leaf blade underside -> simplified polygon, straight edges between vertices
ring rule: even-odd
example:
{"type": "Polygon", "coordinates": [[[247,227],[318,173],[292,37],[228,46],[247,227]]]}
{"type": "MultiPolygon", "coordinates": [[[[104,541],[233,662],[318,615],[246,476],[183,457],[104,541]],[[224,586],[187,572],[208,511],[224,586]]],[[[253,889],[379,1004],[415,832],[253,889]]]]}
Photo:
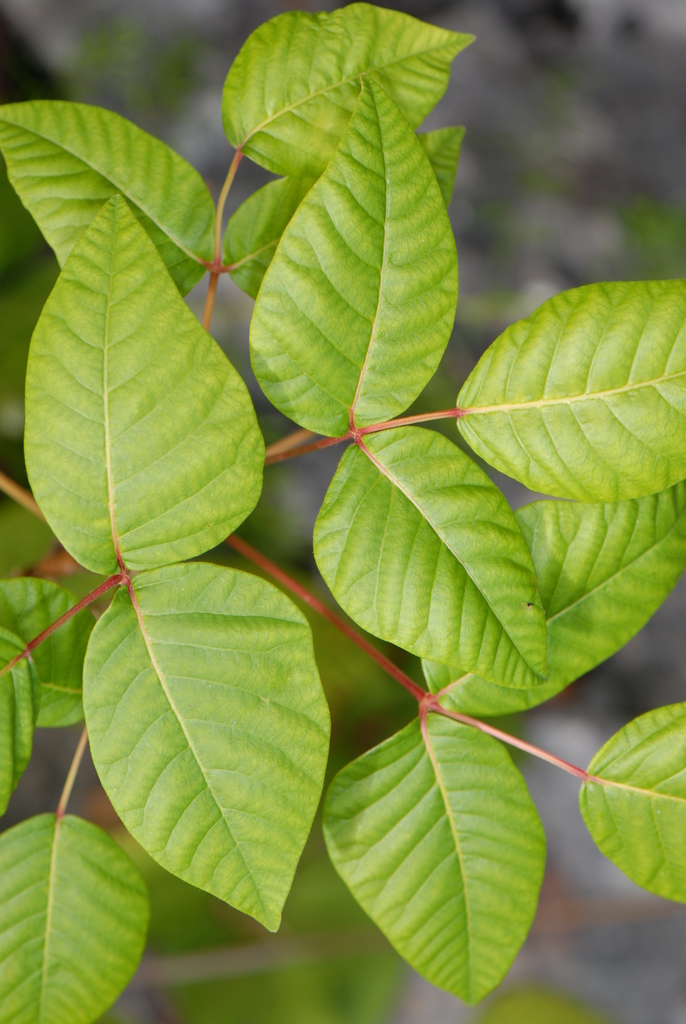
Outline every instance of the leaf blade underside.
{"type": "MultiPolygon", "coordinates": [[[[82,672],[86,646],[95,621],[90,610],[85,609],[69,620],[32,651],[32,663],[40,683],[40,708],[37,723],[38,727],[68,726],[83,719],[82,698],[82,672]]],[[[32,577],[0,580],[0,627],[12,631],[26,643],[32,640],[73,606],[77,600],[69,591],[48,580],[32,577]]]]}
{"type": "Polygon", "coordinates": [[[0,835],[0,872],[4,881],[0,895],[0,1023],[7,1024],[90,1024],[111,1005],[132,977],[144,949],[149,913],[148,897],[143,879],[126,854],[99,827],[69,814],[58,821],[53,813],[30,818],[0,835]]]}
{"type": "Polygon", "coordinates": [[[686,476],[686,281],[654,281],[593,284],[559,294],[543,304],[527,319],[510,326],[486,351],[460,392],[457,404],[468,413],[458,421],[458,429],[474,450],[490,464],[536,491],[586,501],[613,501],[641,496],[665,489],[686,476]]]}
{"type": "Polygon", "coordinates": [[[641,629],[675,586],[686,564],[686,484],[681,483],[656,495],[609,504],[536,501],[515,512],[532,557],[547,622],[547,655],[548,681],[528,691],[514,691],[465,672],[460,666],[425,665],[425,674],[433,693],[455,683],[441,701],[449,708],[463,713],[493,715],[514,713],[541,704],[612,655],[641,629]]]}
{"type": "Polygon", "coordinates": [[[588,770],[592,778],[582,786],[579,799],[581,812],[587,827],[600,850],[637,884],[660,896],[686,903],[686,853],[683,840],[686,827],[686,704],[682,703],[659,708],[642,715],[625,726],[611,738],[591,761],[588,770]]]}
{"type": "Polygon", "coordinates": [[[130,569],[143,569],[200,554],[221,541],[249,514],[258,499],[262,483],[263,443],[247,388],[217,345],[201,327],[173,285],[156,250],[121,196],[107,202],[75,247],[43,311],[31,343],[27,373],[25,452],[32,490],[51,527],[67,549],[86,568],[105,574],[116,571],[120,555],[130,569]]]}
{"type": "Polygon", "coordinates": [[[84,678],[84,703],[94,762],[108,795],[132,835],[167,870],[222,899],[275,930],[319,800],[328,750],[329,717],[314,659],[309,625],[291,601],[265,580],[240,572],[200,562],[144,572],[133,581],[136,607],[123,589],[96,626],[86,659],[84,678]]]}
{"type": "Polygon", "coordinates": [[[106,200],[115,194],[124,194],[152,239],[180,291],[185,294],[206,272],[200,260],[213,260],[214,205],[200,174],[172,149],[116,113],[95,106],[56,100],[41,100],[0,106],[0,147],[7,162],[9,178],[63,266],[71,250],[106,200]]]}
{"type": "Polygon", "coordinates": [[[256,162],[277,174],[316,178],[324,170],[345,129],[359,96],[361,75],[370,74],[386,90],[413,128],[419,125],[446,91],[452,59],[473,40],[473,36],[451,32],[419,21],[407,15],[356,2],[332,13],[287,12],[263,24],[248,38],[230,70],[224,88],[222,107],[224,127],[230,142],[256,162]]]}
{"type": "Polygon", "coordinates": [[[331,859],[354,896],[403,957],[428,980],[470,1003],[477,1002],[501,981],[526,936],[534,914],[545,861],[545,836],[525,783],[502,745],[474,729],[430,715],[423,731],[418,720],[347,766],[333,779],[325,803],[324,832],[331,859]]]}
{"type": "Polygon", "coordinates": [[[314,533],[315,558],[324,579],[343,609],[364,629],[421,657],[450,661],[458,656],[480,673],[514,687],[527,688],[541,683],[540,675],[545,671],[545,624],[531,559],[519,526],[503,496],[480,468],[442,434],[416,427],[403,427],[364,436],[364,447],[351,446],[344,455],[318,515],[314,533]]]}
{"type": "Polygon", "coordinates": [[[455,243],[438,184],[424,150],[398,110],[380,87],[367,79],[347,131],[327,169],[301,203],[285,231],[264,278],[252,318],[250,338],[252,364],[263,392],[280,410],[305,428],[333,436],[343,436],[353,422],[358,427],[392,418],[407,408],[434,374],[452,331],[457,293],[457,261],[455,243]]]}

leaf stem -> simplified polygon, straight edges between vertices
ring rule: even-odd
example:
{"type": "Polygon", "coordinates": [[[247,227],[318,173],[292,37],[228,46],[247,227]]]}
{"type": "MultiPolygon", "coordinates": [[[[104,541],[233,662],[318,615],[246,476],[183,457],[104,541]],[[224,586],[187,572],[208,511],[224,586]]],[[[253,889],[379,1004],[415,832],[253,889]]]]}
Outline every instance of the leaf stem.
{"type": "Polygon", "coordinates": [[[288,589],[313,609],[329,621],[381,666],[393,678],[420,702],[428,694],[397,666],[346,622],[273,562],[235,534],[226,539],[226,543],[245,558],[261,568],[269,575],[288,589]]]}
{"type": "Polygon", "coordinates": [[[119,572],[111,576],[90,593],[83,598],[34,638],[28,642],[24,650],[0,669],[0,676],[12,669],[19,661],[28,656],[36,647],[50,636],[63,625],[86,607],[92,603],[109,590],[121,583],[127,578],[124,573],[119,572]]]}
{"type": "Polygon", "coordinates": [[[72,761],[69,770],[56,812],[58,824],[66,812],[66,808],[68,803],[87,743],[88,736],[86,727],[84,726],[72,761]]]}
{"type": "Polygon", "coordinates": [[[22,487],[5,474],[0,471],[0,490],[38,517],[44,520],[44,516],[32,495],[29,491],[22,487]]]}
{"type": "Polygon", "coordinates": [[[209,265],[210,277],[203,315],[202,323],[205,330],[209,331],[213,313],[219,276],[224,270],[221,258],[223,216],[227,198],[243,155],[242,151],[239,147],[235,152],[217,202],[214,235],[214,256],[213,263],[209,265]]]}
{"type": "Polygon", "coordinates": [[[357,441],[366,434],[379,432],[399,427],[436,420],[450,418],[459,419],[466,415],[465,409],[455,408],[410,416],[382,422],[359,428],[352,427],[345,435],[338,437],[326,437],[314,442],[302,444],[300,442],[316,435],[312,431],[302,430],[295,431],[266,449],[265,466],[350,440],[357,441]]]}
{"type": "Polygon", "coordinates": [[[471,716],[449,710],[440,705],[436,699],[436,695],[432,695],[433,699],[426,700],[428,711],[440,714],[451,719],[475,728],[505,743],[550,763],[585,782],[592,781],[602,782],[602,780],[590,775],[587,771],[545,750],[505,732],[471,716]]]}

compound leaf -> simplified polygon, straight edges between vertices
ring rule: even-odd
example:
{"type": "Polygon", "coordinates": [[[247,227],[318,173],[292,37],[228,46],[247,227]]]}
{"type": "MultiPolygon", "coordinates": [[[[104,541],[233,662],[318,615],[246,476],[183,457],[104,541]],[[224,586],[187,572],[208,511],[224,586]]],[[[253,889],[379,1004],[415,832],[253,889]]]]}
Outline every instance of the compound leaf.
{"type": "Polygon", "coordinates": [[[127,855],[101,829],[71,814],[58,820],[53,813],[30,818],[0,835],[0,872],[3,882],[0,892],[0,1024],[90,1024],[114,1002],[135,971],[144,948],[149,914],[148,898],[143,879],[127,855]]]}
{"type": "Polygon", "coordinates": [[[271,930],[277,930],[281,912],[320,797],[328,750],[329,716],[314,659],[310,627],[293,603],[271,584],[249,574],[204,563],[170,566],[137,576],[132,584],[135,604],[123,589],[95,627],[84,668],[84,704],[94,762],[104,787],[124,824],[147,852],[167,870],[253,916],[271,930]]]}
{"type": "Polygon", "coordinates": [[[314,550],[319,569],[338,602],[353,619],[371,633],[419,655],[448,663],[458,659],[470,669],[512,687],[534,687],[545,669],[546,632],[544,614],[537,591],[533,564],[516,520],[502,494],[477,465],[442,434],[416,427],[404,427],[365,435],[363,445],[351,446],[345,453],[327,493],[314,530],[314,550]]]}
{"type": "Polygon", "coordinates": [[[423,726],[416,721],[342,770],[332,781],[325,803],[324,832],[332,862],[356,898],[402,956],[426,978],[470,1003],[477,1002],[499,983],[523,943],[534,915],[545,862],[545,837],[523,778],[500,743],[472,728],[431,715],[423,726]]]}
{"type": "Polygon", "coordinates": [[[204,331],[174,287],[155,248],[121,196],[110,199],[76,245],[44,309],[32,339],[27,370],[25,453],[32,490],[56,536],[79,562],[96,573],[116,572],[119,554],[131,569],[142,569],[198,555],[228,536],[255,506],[261,487],[264,448],[251,400],[243,382],[214,341],[204,331]]]}
{"type": "Polygon", "coordinates": [[[124,195],[152,239],[180,291],[185,294],[206,272],[201,260],[213,260],[214,205],[200,174],[173,150],[117,114],[95,106],[63,101],[38,100],[0,106],[0,149],[6,159],[9,179],[63,265],[79,238],[105,202],[116,193],[124,195]]]}
{"type": "Polygon", "coordinates": [[[637,884],[659,896],[686,903],[686,848],[684,841],[686,826],[686,704],[681,703],[656,709],[638,717],[615,734],[601,749],[589,765],[590,780],[583,785],[580,794],[580,808],[586,824],[600,850],[637,884]]]}
{"type": "MultiPolygon", "coordinates": [[[[40,709],[36,725],[41,727],[70,725],[83,718],[81,694],[83,662],[88,641],[95,620],[90,610],[85,609],[69,620],[32,651],[32,664],[40,683],[40,709]]],[[[36,578],[0,579],[0,627],[14,632],[25,644],[34,638],[75,605],[76,599],[69,591],[48,580],[36,578]]]]}
{"type": "Polygon", "coordinates": [[[290,177],[271,182],[253,193],[238,209],[229,220],[224,240],[223,264],[230,266],[230,275],[236,284],[251,297],[255,298],[267,268],[271,261],[282,234],[303,199],[314,183],[314,179],[304,179],[290,177]]]}
{"type": "Polygon", "coordinates": [[[412,126],[417,127],[446,91],[452,59],[473,40],[473,36],[451,32],[419,21],[404,14],[356,2],[330,14],[285,13],[261,25],[247,40],[227,75],[223,97],[223,122],[229,141],[261,165],[278,174],[317,178],[323,172],[345,130],[359,96],[362,74],[369,74],[383,87],[412,126]]]}
{"type": "Polygon", "coordinates": [[[417,137],[423,146],[436,176],[446,207],[450,205],[453,193],[460,153],[465,131],[465,127],[448,127],[425,133],[418,133],[417,137]]]}
{"type": "Polygon", "coordinates": [[[588,501],[612,501],[655,493],[686,477],[686,280],[595,284],[561,293],[540,306],[530,317],[509,327],[486,351],[459,394],[458,405],[468,413],[458,421],[459,430],[475,451],[494,467],[520,480],[533,490],[588,501]]]}
{"type": "Polygon", "coordinates": [[[465,672],[458,666],[425,665],[425,672],[433,693],[453,684],[443,701],[446,707],[469,714],[504,714],[524,710],[548,699],[619,650],[645,625],[673,588],[686,565],[686,484],[682,483],[656,495],[609,504],[538,501],[518,510],[515,514],[531,552],[547,622],[548,643],[547,650],[548,681],[527,691],[514,691],[465,672]]]}
{"type": "Polygon", "coordinates": [[[372,81],[367,79],[347,131],[328,168],[306,196],[285,231],[262,284],[251,324],[251,349],[254,371],[266,395],[280,410],[306,428],[334,436],[344,435],[353,421],[358,427],[391,418],[407,408],[434,374],[452,330],[457,294],[457,260],[454,238],[437,182],[423,148],[390,98],[372,81]]]}
{"type": "Polygon", "coordinates": [[[23,652],[25,645],[21,638],[0,626],[0,815],[4,813],[10,798],[31,756],[33,737],[40,699],[40,688],[37,676],[27,658],[23,658],[11,667],[6,667],[23,652]]]}

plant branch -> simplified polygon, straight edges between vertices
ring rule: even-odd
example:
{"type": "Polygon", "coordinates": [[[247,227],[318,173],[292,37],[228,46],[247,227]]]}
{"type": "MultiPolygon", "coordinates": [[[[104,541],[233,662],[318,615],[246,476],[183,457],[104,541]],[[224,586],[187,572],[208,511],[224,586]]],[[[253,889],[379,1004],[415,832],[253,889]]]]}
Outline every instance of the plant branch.
{"type": "Polygon", "coordinates": [[[59,802],[56,812],[57,821],[59,822],[66,812],[66,809],[82,759],[87,743],[87,728],[84,726],[71,764],[59,802]]]}
{"type": "Polygon", "coordinates": [[[265,453],[265,464],[271,461],[277,461],[271,457],[297,448],[305,442],[317,435],[313,432],[306,429],[298,429],[289,434],[268,446],[265,453]]]}
{"type": "Polygon", "coordinates": [[[22,487],[5,474],[0,471],[0,491],[4,492],[5,494],[40,518],[44,520],[44,516],[32,495],[29,491],[22,487]]]}
{"type": "Polygon", "coordinates": [[[82,610],[96,600],[105,593],[125,580],[125,574],[120,572],[111,576],[90,593],[83,598],[34,638],[28,642],[24,650],[0,669],[0,676],[10,670],[20,661],[27,656],[41,643],[82,610]]]}
{"type": "Polygon", "coordinates": [[[314,442],[301,444],[301,442],[315,436],[313,432],[306,430],[295,431],[266,449],[265,465],[269,465],[350,440],[357,440],[365,435],[414,424],[449,418],[460,419],[465,415],[465,411],[456,407],[450,409],[404,417],[358,428],[353,427],[342,437],[326,437],[314,442]]]}
{"type": "Polygon", "coordinates": [[[593,781],[603,784],[604,780],[592,776],[585,770],[547,751],[503,731],[482,721],[461,713],[450,711],[439,704],[434,694],[432,699],[427,700],[428,710],[477,729],[505,743],[550,763],[585,782],[593,781]]]}
{"type": "MultiPolygon", "coordinates": [[[[271,453],[265,455],[265,466],[284,461],[288,459],[344,442],[351,439],[351,435],[347,434],[342,437],[325,437],[311,443],[292,448],[285,449],[280,451],[270,451],[269,447],[266,451],[271,453]]],[[[309,431],[302,432],[311,435],[309,431]]]]}
{"type": "Polygon", "coordinates": [[[203,315],[202,323],[205,330],[209,331],[213,313],[219,276],[224,270],[221,259],[223,215],[227,198],[243,155],[239,147],[235,152],[217,202],[214,235],[214,256],[213,263],[208,266],[210,277],[203,315]]]}
{"type": "Polygon", "coordinates": [[[241,555],[261,568],[274,579],[279,582],[326,619],[372,658],[393,678],[420,702],[427,696],[426,691],[419,686],[405,673],[340,617],[269,559],[235,534],[226,539],[226,543],[241,555]]]}

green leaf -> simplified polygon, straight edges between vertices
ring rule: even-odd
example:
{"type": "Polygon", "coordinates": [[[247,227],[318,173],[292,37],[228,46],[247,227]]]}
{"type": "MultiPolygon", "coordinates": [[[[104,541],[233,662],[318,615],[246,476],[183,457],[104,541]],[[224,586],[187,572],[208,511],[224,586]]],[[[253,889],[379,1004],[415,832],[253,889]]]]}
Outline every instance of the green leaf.
{"type": "Polygon", "coordinates": [[[100,828],[70,814],[59,820],[52,813],[30,818],[0,835],[0,875],[3,881],[0,896],[0,1024],[90,1024],[114,1002],[135,971],[144,948],[149,912],[147,893],[142,878],[126,854],[100,828]]]}
{"type": "Polygon", "coordinates": [[[39,100],[0,106],[0,149],[6,159],[9,179],[63,266],[72,249],[105,202],[116,193],[124,195],[154,242],[181,293],[185,293],[205,274],[201,259],[212,261],[215,211],[211,196],[197,171],[169,147],[120,116],[103,108],[64,101],[39,100]]]}
{"type": "Polygon", "coordinates": [[[592,778],[581,787],[580,808],[586,824],[600,850],[637,884],[659,896],[686,903],[686,748],[686,704],[680,703],[650,711],[631,722],[614,735],[593,758],[588,769],[592,778]]]}
{"type": "Polygon", "coordinates": [[[342,608],[367,631],[420,656],[447,663],[458,660],[468,668],[513,687],[532,687],[545,669],[545,620],[537,591],[533,564],[516,520],[502,494],[474,462],[442,434],[416,427],[406,427],[365,435],[363,444],[347,449],[327,493],[314,530],[314,554],[321,573],[342,608]]]}
{"type": "Polygon", "coordinates": [[[417,137],[423,146],[436,176],[446,207],[449,206],[452,198],[460,153],[465,131],[465,127],[449,127],[426,133],[419,133],[417,137]]]}
{"type": "Polygon", "coordinates": [[[314,178],[304,179],[290,177],[271,182],[255,192],[238,209],[229,220],[224,240],[223,263],[231,267],[229,273],[236,284],[249,295],[255,298],[267,268],[271,261],[283,232],[303,199],[314,183],[314,178]]]}
{"type": "Polygon", "coordinates": [[[127,828],[152,857],[166,869],[253,916],[271,930],[277,930],[281,912],[320,797],[328,749],[329,715],[315,663],[309,626],[294,604],[270,583],[236,570],[201,563],[172,566],[137,576],[134,581],[135,607],[126,591],[120,590],[92,633],[84,670],[84,702],[93,758],[104,787],[127,828]]]}
{"type": "MultiPolygon", "coordinates": [[[[5,667],[23,652],[25,645],[22,639],[4,628],[0,629],[0,815],[4,814],[10,797],[30,759],[34,733],[40,698],[40,689],[37,676],[26,658],[21,659],[10,670],[5,667]]],[[[0,1009],[0,1022],[3,1020],[0,1009]]]]}
{"type": "Polygon", "coordinates": [[[571,999],[562,993],[536,988],[526,988],[508,992],[496,1000],[478,1020],[478,1024],[609,1024],[609,1018],[595,1010],[571,999]]]}
{"type": "Polygon", "coordinates": [[[264,447],[246,386],[213,340],[204,331],[174,287],[155,248],[121,197],[111,198],[76,245],[44,309],[32,340],[27,371],[25,448],[27,468],[34,495],[53,530],[68,551],[85,567],[101,574],[116,571],[119,553],[130,569],[141,569],[199,555],[229,535],[253,508],[260,493],[264,447]]]}
{"type": "Polygon", "coordinates": [[[223,93],[223,125],[231,143],[266,168],[278,174],[319,177],[345,131],[359,95],[362,75],[368,73],[386,91],[413,127],[418,126],[446,91],[452,59],[473,40],[473,36],[447,31],[395,11],[386,10],[364,3],[354,3],[331,14],[285,13],[261,25],[246,41],[228,74],[223,93]]]}
{"type": "Polygon", "coordinates": [[[534,915],[545,862],[545,837],[524,780],[501,744],[472,728],[431,715],[423,728],[416,721],[345,768],[332,782],[325,802],[324,834],[333,863],[359,902],[402,956],[429,981],[475,1004],[500,982],[525,939],[534,915]]]}
{"type": "Polygon", "coordinates": [[[280,410],[306,428],[334,436],[344,435],[353,421],[358,427],[389,419],[407,408],[435,373],[452,330],[457,294],[457,261],[454,238],[437,182],[423,148],[392,101],[376,83],[367,79],[347,131],[328,168],[306,196],[285,231],[262,284],[251,325],[251,349],[254,371],[266,395],[280,410]]]}
{"type": "Polygon", "coordinates": [[[654,493],[686,478],[686,280],[648,282],[595,284],[564,292],[542,304],[530,317],[511,326],[486,351],[459,394],[458,405],[468,413],[458,421],[459,430],[475,451],[490,464],[538,491],[588,501],[612,501],[654,493]]]}
{"type": "MultiPolygon", "coordinates": [[[[95,621],[90,610],[84,609],[68,621],[32,651],[33,666],[40,682],[40,711],[37,723],[40,727],[69,725],[83,718],[81,695],[83,662],[89,637],[95,621]]],[[[0,579],[0,627],[15,633],[25,644],[34,638],[75,605],[76,599],[70,592],[50,581],[38,578],[0,579]]]]}
{"type": "Polygon", "coordinates": [[[548,682],[527,691],[514,691],[469,674],[456,663],[450,666],[424,665],[432,693],[454,684],[443,701],[447,708],[469,714],[504,714],[524,710],[550,698],[623,647],[647,622],[675,586],[686,564],[686,484],[682,483],[656,495],[610,504],[538,501],[518,510],[515,514],[531,552],[547,622],[548,641],[547,650],[548,682]]]}

